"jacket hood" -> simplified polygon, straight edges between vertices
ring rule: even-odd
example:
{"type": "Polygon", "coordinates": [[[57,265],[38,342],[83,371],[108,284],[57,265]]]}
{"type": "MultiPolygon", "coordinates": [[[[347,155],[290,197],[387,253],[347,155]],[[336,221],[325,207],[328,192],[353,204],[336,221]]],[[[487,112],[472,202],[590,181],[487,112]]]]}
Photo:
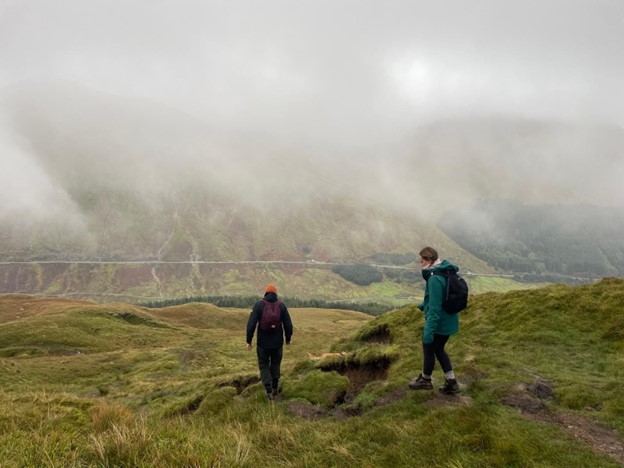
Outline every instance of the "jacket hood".
{"type": "Polygon", "coordinates": [[[264,294],[264,300],[266,300],[269,302],[276,302],[278,298],[276,293],[272,292],[268,292],[264,294]]]}
{"type": "Polygon", "coordinates": [[[425,280],[428,280],[432,274],[448,270],[456,272],[460,269],[455,265],[444,259],[440,264],[428,269],[422,269],[422,275],[425,280]]]}
{"type": "Polygon", "coordinates": [[[460,269],[457,266],[451,263],[447,260],[443,260],[440,264],[430,269],[435,272],[437,271],[450,270],[456,272],[460,269]]]}

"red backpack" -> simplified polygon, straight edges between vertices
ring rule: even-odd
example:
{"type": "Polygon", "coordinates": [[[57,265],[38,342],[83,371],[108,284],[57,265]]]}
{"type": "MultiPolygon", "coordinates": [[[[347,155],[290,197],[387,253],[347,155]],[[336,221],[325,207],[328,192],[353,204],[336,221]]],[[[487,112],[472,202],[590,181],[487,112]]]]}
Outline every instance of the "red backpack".
{"type": "Polygon", "coordinates": [[[264,304],[264,308],[262,314],[259,325],[261,330],[275,330],[281,322],[281,309],[280,307],[281,303],[278,299],[276,302],[270,302],[266,300],[263,300],[264,304]]]}

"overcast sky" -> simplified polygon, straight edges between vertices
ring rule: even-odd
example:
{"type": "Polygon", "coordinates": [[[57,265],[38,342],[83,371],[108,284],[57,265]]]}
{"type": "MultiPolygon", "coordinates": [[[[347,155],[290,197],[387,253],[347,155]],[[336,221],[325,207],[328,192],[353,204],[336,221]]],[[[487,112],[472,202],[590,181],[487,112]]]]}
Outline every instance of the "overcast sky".
{"type": "MultiPolygon", "coordinates": [[[[475,0],[471,1],[261,0],[0,0],[0,88],[25,81],[45,82],[58,79],[119,96],[145,98],[196,116],[213,127],[255,132],[292,143],[298,141],[351,150],[395,144],[413,133],[418,126],[440,119],[492,115],[504,115],[624,126],[624,0],[475,0]]],[[[0,155],[1,163],[24,168],[19,151],[0,155]]]]}
{"type": "Polygon", "coordinates": [[[64,79],[120,95],[141,96],[175,105],[213,121],[276,131],[281,124],[303,133],[331,132],[360,139],[362,131],[390,131],[397,125],[403,128],[437,113],[481,112],[495,110],[522,114],[602,119],[624,124],[624,3],[620,0],[423,1],[301,0],[264,1],[70,0],[0,0],[0,85],[27,79],[64,79]]]}

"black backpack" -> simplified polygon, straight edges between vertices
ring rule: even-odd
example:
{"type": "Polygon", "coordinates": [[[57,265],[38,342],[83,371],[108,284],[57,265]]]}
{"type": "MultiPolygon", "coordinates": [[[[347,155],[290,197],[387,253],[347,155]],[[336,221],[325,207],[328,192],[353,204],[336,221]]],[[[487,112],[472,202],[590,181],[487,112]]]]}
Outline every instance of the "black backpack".
{"type": "Polygon", "coordinates": [[[281,309],[280,307],[281,303],[278,299],[276,302],[270,302],[263,299],[264,305],[259,325],[261,330],[275,330],[281,322],[281,309]]]}
{"type": "Polygon", "coordinates": [[[468,286],[465,280],[452,270],[446,270],[441,272],[447,279],[446,293],[442,305],[443,309],[450,314],[455,314],[465,309],[467,305],[469,290],[468,286]]]}

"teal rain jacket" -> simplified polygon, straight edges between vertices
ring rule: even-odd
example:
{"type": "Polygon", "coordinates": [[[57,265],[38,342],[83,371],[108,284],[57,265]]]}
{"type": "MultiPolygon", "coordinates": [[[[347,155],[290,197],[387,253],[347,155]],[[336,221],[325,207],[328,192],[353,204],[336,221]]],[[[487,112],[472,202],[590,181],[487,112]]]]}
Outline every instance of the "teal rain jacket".
{"type": "Polygon", "coordinates": [[[425,320],[425,325],[423,331],[423,343],[428,344],[433,342],[434,334],[447,335],[451,335],[459,332],[459,319],[458,314],[450,314],[444,311],[442,304],[446,290],[447,278],[441,273],[445,270],[451,270],[456,272],[460,269],[446,260],[443,260],[440,264],[430,269],[422,269],[422,275],[426,282],[424,301],[418,305],[419,309],[424,312],[425,320]]]}

